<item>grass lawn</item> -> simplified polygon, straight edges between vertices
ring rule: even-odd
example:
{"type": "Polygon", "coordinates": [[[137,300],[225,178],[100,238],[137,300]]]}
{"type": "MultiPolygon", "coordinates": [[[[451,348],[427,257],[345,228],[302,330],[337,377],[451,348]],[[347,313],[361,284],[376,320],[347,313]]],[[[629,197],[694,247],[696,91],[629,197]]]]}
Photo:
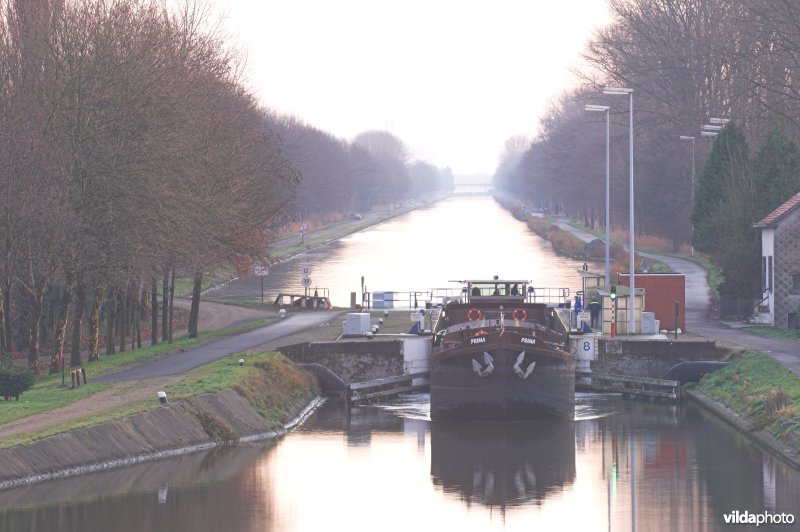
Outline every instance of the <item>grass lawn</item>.
{"type": "Polygon", "coordinates": [[[765,430],[797,451],[800,450],[800,416],[798,408],[800,404],[800,378],[764,353],[748,351],[741,351],[732,363],[725,368],[706,375],[698,385],[699,390],[750,420],[756,430],[765,430]]]}
{"type": "Polygon", "coordinates": [[[744,330],[750,333],[769,338],[792,341],[800,343],[800,330],[782,329],[766,326],[749,326],[744,328],[744,330]]]}
{"type": "Polygon", "coordinates": [[[85,362],[88,384],[74,390],[69,388],[71,382],[68,375],[65,380],[67,387],[61,387],[61,374],[40,376],[30,390],[22,394],[19,401],[0,401],[0,424],[6,423],[35,414],[63,407],[109,388],[112,384],[92,382],[93,378],[103,375],[130,364],[198,346],[219,337],[260,327],[271,323],[279,318],[267,317],[237,326],[210,332],[201,332],[196,339],[189,339],[186,335],[174,340],[172,344],[164,343],[138,350],[131,350],[108,356],[102,355],[100,359],[91,363],[85,362]]]}
{"type": "MultiPolygon", "coordinates": [[[[245,352],[227,356],[186,373],[178,382],[164,388],[169,400],[173,401],[206,393],[212,393],[227,389],[235,389],[250,400],[261,414],[277,423],[283,421],[286,413],[298,396],[316,385],[313,377],[298,370],[280,354],[272,352],[245,352]],[[245,358],[246,364],[241,368],[238,363],[239,358],[245,358]]],[[[120,419],[135,414],[162,407],[154,398],[129,403],[122,407],[115,408],[38,431],[5,438],[0,443],[0,449],[25,444],[56,434],[120,419]]],[[[100,390],[96,387],[92,393],[100,390]]]]}

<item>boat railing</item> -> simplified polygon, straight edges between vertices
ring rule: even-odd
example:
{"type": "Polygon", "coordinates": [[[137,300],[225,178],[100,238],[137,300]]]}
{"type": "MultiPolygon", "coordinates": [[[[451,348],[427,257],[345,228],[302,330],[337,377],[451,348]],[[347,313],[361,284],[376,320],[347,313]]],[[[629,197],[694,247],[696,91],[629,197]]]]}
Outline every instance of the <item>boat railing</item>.
{"type": "MultiPolygon", "coordinates": [[[[366,308],[381,309],[412,309],[442,307],[448,303],[453,302],[473,303],[494,301],[495,296],[471,296],[461,288],[432,288],[424,290],[398,291],[373,291],[364,293],[363,302],[366,308]]],[[[554,307],[569,307],[571,303],[570,288],[534,287],[529,286],[524,296],[520,296],[520,302],[544,304],[554,307]]]]}

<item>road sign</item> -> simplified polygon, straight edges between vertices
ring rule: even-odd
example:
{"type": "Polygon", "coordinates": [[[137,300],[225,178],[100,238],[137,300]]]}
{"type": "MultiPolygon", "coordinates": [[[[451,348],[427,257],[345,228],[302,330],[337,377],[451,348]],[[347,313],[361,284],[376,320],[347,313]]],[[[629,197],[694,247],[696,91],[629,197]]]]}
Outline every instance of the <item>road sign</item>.
{"type": "Polygon", "coordinates": [[[311,272],[311,271],[310,267],[303,267],[302,269],[302,273],[303,277],[309,277],[311,272]]]}
{"type": "Polygon", "coordinates": [[[253,270],[254,275],[259,276],[267,276],[269,273],[269,267],[267,266],[255,266],[253,270]]]}
{"type": "Polygon", "coordinates": [[[312,283],[312,282],[311,278],[307,277],[303,277],[301,281],[302,285],[306,288],[308,288],[312,283]]]}

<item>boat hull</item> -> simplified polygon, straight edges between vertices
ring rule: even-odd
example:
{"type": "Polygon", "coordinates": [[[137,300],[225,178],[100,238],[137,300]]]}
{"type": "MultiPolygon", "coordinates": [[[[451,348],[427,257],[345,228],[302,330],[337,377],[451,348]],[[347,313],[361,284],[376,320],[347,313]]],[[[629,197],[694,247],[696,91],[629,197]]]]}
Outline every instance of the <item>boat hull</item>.
{"type": "Polygon", "coordinates": [[[487,350],[478,349],[449,356],[445,354],[435,354],[432,361],[430,382],[431,394],[431,418],[435,420],[521,420],[544,419],[574,419],[575,378],[575,359],[567,354],[545,350],[524,350],[525,354],[522,364],[517,364],[522,350],[513,347],[491,348],[487,344],[487,350]],[[489,353],[493,365],[491,372],[482,377],[475,369],[475,361],[481,366],[481,371],[485,372],[488,368],[484,353],[489,353]],[[515,364],[524,371],[534,360],[536,365],[526,379],[515,372],[515,364]]]}

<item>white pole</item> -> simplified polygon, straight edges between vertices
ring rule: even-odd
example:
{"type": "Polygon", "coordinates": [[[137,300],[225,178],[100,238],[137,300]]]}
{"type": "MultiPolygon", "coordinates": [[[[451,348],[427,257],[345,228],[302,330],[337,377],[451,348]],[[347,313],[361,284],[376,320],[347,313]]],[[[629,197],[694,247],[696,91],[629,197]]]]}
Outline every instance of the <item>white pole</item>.
{"type": "Polygon", "coordinates": [[[629,229],[630,233],[629,238],[630,268],[630,312],[629,335],[635,334],[635,261],[634,232],[634,170],[633,166],[634,162],[633,151],[633,91],[629,91],[629,150],[630,180],[629,187],[630,191],[629,204],[629,229]]]}
{"type": "Polygon", "coordinates": [[[606,160],[605,199],[605,284],[606,290],[610,285],[610,261],[609,257],[610,237],[610,226],[609,203],[610,194],[609,175],[609,132],[610,110],[608,107],[605,112],[606,116],[606,160]]]}

